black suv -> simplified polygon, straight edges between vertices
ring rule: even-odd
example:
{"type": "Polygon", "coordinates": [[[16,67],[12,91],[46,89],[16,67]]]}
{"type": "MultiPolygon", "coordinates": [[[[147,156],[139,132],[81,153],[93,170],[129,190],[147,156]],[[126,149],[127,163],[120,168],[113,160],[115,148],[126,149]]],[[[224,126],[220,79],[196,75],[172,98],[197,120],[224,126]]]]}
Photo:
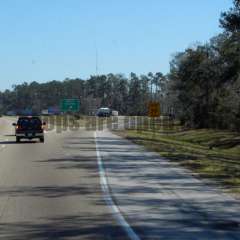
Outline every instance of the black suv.
{"type": "Polygon", "coordinates": [[[110,117],[111,115],[111,109],[107,108],[101,108],[97,110],[96,116],[101,117],[110,117]]]}
{"type": "Polygon", "coordinates": [[[43,126],[47,124],[45,123],[43,123],[39,117],[19,117],[19,118],[16,125],[16,123],[13,123],[13,126],[15,126],[15,130],[16,140],[18,142],[20,142],[21,139],[29,139],[29,140],[37,138],[42,142],[44,142],[44,130],[43,126]]]}

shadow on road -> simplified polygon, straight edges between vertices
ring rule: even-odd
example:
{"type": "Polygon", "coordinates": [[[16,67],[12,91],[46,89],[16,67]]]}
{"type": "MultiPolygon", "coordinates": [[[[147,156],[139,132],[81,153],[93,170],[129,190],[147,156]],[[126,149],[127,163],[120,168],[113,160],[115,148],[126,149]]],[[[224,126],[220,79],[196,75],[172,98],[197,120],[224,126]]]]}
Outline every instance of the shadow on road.
{"type": "Polygon", "coordinates": [[[125,234],[122,230],[119,225],[113,224],[110,220],[112,216],[105,214],[96,214],[92,216],[87,212],[74,216],[62,216],[55,218],[48,218],[40,219],[38,223],[30,222],[20,222],[0,224],[0,232],[4,239],[12,240],[15,239],[39,239],[43,240],[74,239],[96,240],[99,239],[105,240],[109,240],[113,239],[120,240],[128,239],[125,234]]]}
{"type": "MultiPolygon", "coordinates": [[[[29,199],[34,202],[40,203],[39,206],[33,206],[39,208],[47,217],[44,215],[38,218],[32,212],[33,218],[32,222],[27,218],[23,221],[14,220],[8,221],[1,221],[0,226],[0,239],[16,240],[17,239],[38,239],[44,240],[51,239],[55,240],[62,239],[111,240],[123,240],[128,239],[121,226],[117,224],[112,215],[110,210],[106,207],[99,182],[98,170],[95,153],[95,150],[86,155],[78,149],[78,154],[70,149],[66,152],[64,151],[60,153],[60,157],[55,159],[51,158],[42,159],[34,161],[34,166],[41,168],[45,167],[54,173],[51,177],[54,178],[55,174],[66,178],[66,182],[62,179],[60,183],[55,184],[41,183],[38,185],[27,185],[2,186],[0,190],[0,199],[6,196],[14,202],[23,201],[24,198],[29,199]],[[68,212],[68,207],[72,212],[72,207],[66,204],[71,204],[72,200],[76,204],[76,208],[72,214],[68,212]],[[58,209],[60,203],[67,206],[56,214],[54,208],[58,209]],[[47,211],[41,203],[49,203],[51,207],[47,213],[43,212],[47,211]],[[75,181],[68,184],[68,177],[75,181]],[[71,174],[76,174],[77,178],[70,178],[71,174]],[[68,153],[69,156],[65,156],[64,153],[68,153]],[[82,169],[83,171],[79,174],[82,169]]],[[[14,142],[5,142],[1,144],[17,144],[14,142]]]]}
{"type": "MultiPolygon", "coordinates": [[[[238,202],[227,200],[217,199],[213,188],[204,186],[201,182],[194,182],[192,177],[187,174],[179,174],[177,165],[172,164],[153,155],[146,155],[124,140],[108,137],[101,137],[98,142],[113,199],[135,231],[144,239],[169,239],[173,240],[178,239],[236,239],[240,230],[239,223],[233,219],[238,216],[238,212],[224,211],[226,206],[233,209],[237,206],[238,202]]],[[[6,196],[15,197],[34,197],[53,200],[70,197],[83,196],[91,202],[93,208],[107,206],[101,191],[94,138],[87,137],[66,139],[63,148],[68,154],[59,157],[39,160],[34,163],[47,164],[60,172],[69,170],[83,173],[78,183],[73,185],[23,186],[0,188],[0,197],[6,196]],[[95,180],[88,184],[90,178],[95,180]]],[[[23,239],[84,239],[123,240],[128,239],[123,232],[121,227],[114,223],[110,210],[106,213],[90,212],[80,212],[76,209],[76,215],[64,215],[51,218],[43,218],[36,222],[17,222],[0,224],[0,239],[18,239],[19,235],[23,239]]]]}
{"type": "MultiPolygon", "coordinates": [[[[134,148],[123,140],[109,137],[101,137],[98,141],[99,146],[108,178],[111,193],[116,204],[127,214],[126,218],[137,233],[149,239],[182,239],[186,240],[191,239],[197,234],[205,238],[209,232],[218,237],[222,235],[224,239],[228,233],[238,232],[240,228],[237,221],[231,220],[235,214],[230,212],[220,210],[226,206],[225,200],[207,198],[199,199],[200,203],[195,201],[193,196],[185,199],[179,197],[174,191],[183,192],[186,196],[190,195],[194,192],[197,194],[204,190],[204,194],[215,194],[215,190],[204,186],[202,182],[192,182],[192,176],[177,173],[174,169],[179,167],[167,161],[160,162],[160,158],[153,155],[145,155],[140,152],[138,148],[134,148]],[[147,221],[148,218],[152,220],[147,221]]],[[[69,152],[73,150],[75,154],[59,158],[43,160],[39,162],[52,164],[58,169],[64,170],[73,169],[88,172],[87,177],[99,177],[97,163],[95,142],[93,138],[86,138],[70,138],[65,141],[64,148],[69,152]]],[[[82,191],[82,194],[91,194],[91,191],[97,191],[89,186],[91,189],[73,189],[69,188],[69,194],[75,194],[82,191]]],[[[228,206],[233,208],[238,204],[233,201],[228,201],[228,206]]],[[[95,201],[95,205],[106,205],[104,200],[95,201]]],[[[59,193],[64,195],[64,189],[58,189],[59,193]]],[[[96,188],[100,191],[99,186],[96,188]]]]}
{"type": "Polygon", "coordinates": [[[190,172],[171,162],[158,156],[157,154],[145,153],[142,148],[135,145],[128,141],[110,134],[99,134],[98,143],[104,166],[107,174],[108,180],[114,200],[123,212],[127,213],[129,222],[134,226],[137,231],[143,230],[146,239],[219,239],[240,239],[240,226],[239,201],[235,201],[233,198],[227,197],[220,192],[214,184],[206,184],[193,177],[190,172]]]}

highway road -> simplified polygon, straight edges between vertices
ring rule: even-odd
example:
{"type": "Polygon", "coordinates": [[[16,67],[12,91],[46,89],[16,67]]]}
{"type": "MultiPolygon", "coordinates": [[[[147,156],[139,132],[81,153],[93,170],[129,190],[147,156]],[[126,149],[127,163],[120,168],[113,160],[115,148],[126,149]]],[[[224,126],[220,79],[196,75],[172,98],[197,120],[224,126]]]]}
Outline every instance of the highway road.
{"type": "MultiPolygon", "coordinates": [[[[49,239],[126,240],[163,240],[201,240],[210,239],[235,240],[240,239],[240,205],[237,201],[195,178],[190,173],[153,153],[147,151],[142,147],[134,144],[111,133],[105,129],[97,132],[80,129],[76,131],[65,131],[60,134],[53,130],[47,131],[45,143],[39,143],[26,141],[16,145],[12,126],[13,118],[0,118],[0,239],[25,239],[49,239]]],[[[123,127],[123,118],[120,118],[120,128],[123,127]]]]}
{"type": "Polygon", "coordinates": [[[0,239],[102,239],[128,239],[122,229],[116,221],[110,210],[106,205],[101,191],[96,156],[96,150],[94,136],[94,132],[88,131],[67,132],[59,134],[53,131],[46,133],[46,143],[24,142],[16,145],[11,124],[14,121],[10,119],[0,119],[0,239]],[[79,141],[84,140],[83,144],[79,141]]]}

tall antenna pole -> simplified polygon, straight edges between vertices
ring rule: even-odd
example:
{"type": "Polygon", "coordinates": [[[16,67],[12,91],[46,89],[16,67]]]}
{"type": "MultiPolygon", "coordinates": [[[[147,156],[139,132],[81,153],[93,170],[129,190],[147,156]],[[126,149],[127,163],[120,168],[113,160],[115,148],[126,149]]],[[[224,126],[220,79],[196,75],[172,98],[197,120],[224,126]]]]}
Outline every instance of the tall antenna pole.
{"type": "Polygon", "coordinates": [[[96,77],[98,74],[98,52],[97,43],[96,45],[96,67],[95,65],[96,69],[96,77]]]}
{"type": "Polygon", "coordinates": [[[99,73],[99,59],[98,46],[97,31],[97,25],[95,28],[95,35],[94,33],[95,37],[95,73],[97,77],[99,73]]]}

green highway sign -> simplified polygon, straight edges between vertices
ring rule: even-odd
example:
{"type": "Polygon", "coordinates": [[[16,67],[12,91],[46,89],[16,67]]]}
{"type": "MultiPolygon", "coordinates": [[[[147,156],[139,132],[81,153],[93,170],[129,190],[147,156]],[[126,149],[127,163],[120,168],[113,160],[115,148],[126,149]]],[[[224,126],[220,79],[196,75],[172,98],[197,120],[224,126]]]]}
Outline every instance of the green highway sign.
{"type": "Polygon", "coordinates": [[[79,99],[63,99],[60,104],[60,108],[61,112],[79,112],[80,108],[80,103],[79,99]]]}

